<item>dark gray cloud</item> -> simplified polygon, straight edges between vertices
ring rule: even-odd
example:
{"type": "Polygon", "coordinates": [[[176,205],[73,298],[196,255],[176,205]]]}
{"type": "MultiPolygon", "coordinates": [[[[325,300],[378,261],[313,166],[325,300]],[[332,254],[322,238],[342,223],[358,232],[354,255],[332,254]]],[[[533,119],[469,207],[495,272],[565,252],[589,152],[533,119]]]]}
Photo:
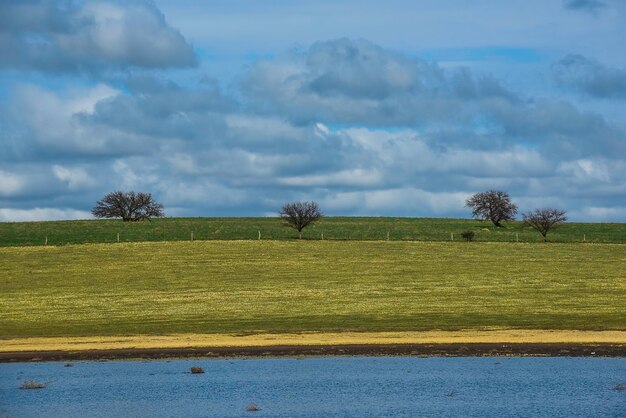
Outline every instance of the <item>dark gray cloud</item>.
{"type": "Polygon", "coordinates": [[[587,58],[581,55],[575,55],[571,54],[564,57],[553,65],[552,69],[555,80],[561,85],[597,98],[626,99],[626,69],[611,68],[603,65],[596,61],[587,58]]]}
{"type": "Polygon", "coordinates": [[[131,94],[121,94],[99,102],[95,105],[94,112],[82,116],[82,123],[98,126],[114,126],[123,131],[146,136],[202,141],[206,139],[220,136],[224,130],[223,114],[233,112],[237,105],[233,99],[224,95],[214,80],[204,80],[192,88],[183,88],[172,82],[161,82],[153,77],[133,77],[126,81],[131,94]]]}
{"type": "Polygon", "coordinates": [[[264,61],[254,64],[242,81],[242,89],[257,111],[284,114],[296,123],[309,123],[319,120],[337,123],[375,125],[379,126],[416,125],[437,122],[469,121],[473,118],[472,105],[482,102],[514,102],[519,100],[516,95],[505,88],[496,80],[488,76],[475,77],[466,69],[445,71],[437,65],[392,52],[364,40],[340,39],[316,43],[304,52],[294,52],[278,60],[264,61]]]}
{"type": "Polygon", "coordinates": [[[537,99],[516,107],[499,105],[486,110],[493,123],[494,132],[500,132],[503,138],[509,143],[522,143],[528,146],[532,146],[544,153],[555,156],[552,158],[581,158],[587,156],[607,156],[624,155],[626,151],[626,131],[624,127],[610,123],[604,118],[598,114],[581,111],[569,102],[537,99]]]}
{"type": "Polygon", "coordinates": [[[150,68],[187,67],[195,65],[196,60],[191,46],[178,31],[167,24],[163,15],[152,2],[137,0],[129,1],[107,0],[98,1],[4,0],[0,3],[0,68],[32,69],[47,72],[99,71],[106,69],[133,67],[150,68]]]}
{"type": "Polygon", "coordinates": [[[605,2],[597,0],[565,0],[564,7],[569,10],[578,10],[587,12],[595,14],[608,6],[605,2]]]}

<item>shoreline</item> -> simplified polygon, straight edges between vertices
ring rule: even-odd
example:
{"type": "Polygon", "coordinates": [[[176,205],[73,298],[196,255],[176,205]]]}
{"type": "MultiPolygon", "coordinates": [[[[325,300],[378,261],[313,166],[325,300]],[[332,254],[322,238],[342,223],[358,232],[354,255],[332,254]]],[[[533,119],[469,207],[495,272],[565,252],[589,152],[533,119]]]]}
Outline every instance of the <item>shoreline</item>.
{"type": "Polygon", "coordinates": [[[626,357],[626,331],[533,330],[511,329],[494,329],[472,330],[451,331],[369,332],[312,332],[284,334],[261,333],[245,335],[237,334],[195,334],[65,337],[12,338],[0,339],[0,363],[9,362],[93,360],[181,358],[278,357],[322,356],[539,356],[571,356],[626,357]]]}
{"type": "Polygon", "coordinates": [[[188,358],[203,359],[301,357],[348,356],[403,356],[426,357],[576,357],[613,357],[622,358],[626,357],[626,344],[579,344],[557,343],[518,343],[510,344],[488,343],[457,344],[365,344],[308,346],[304,345],[279,346],[256,346],[164,348],[101,349],[76,351],[44,351],[4,352],[0,353],[0,363],[59,361],[96,361],[129,360],[184,359],[188,358]]]}

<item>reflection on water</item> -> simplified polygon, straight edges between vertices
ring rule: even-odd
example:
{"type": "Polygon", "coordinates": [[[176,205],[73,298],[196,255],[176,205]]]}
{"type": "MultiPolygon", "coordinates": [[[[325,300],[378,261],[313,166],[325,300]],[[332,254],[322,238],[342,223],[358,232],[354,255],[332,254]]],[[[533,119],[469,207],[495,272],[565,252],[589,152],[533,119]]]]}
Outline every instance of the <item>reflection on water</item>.
{"type": "Polygon", "coordinates": [[[225,417],[234,416],[254,417],[403,416],[409,417],[430,416],[552,416],[609,417],[626,416],[626,391],[620,391],[617,385],[626,383],[626,359],[598,358],[422,358],[400,357],[328,357],[299,359],[254,359],[82,362],[73,363],[73,367],[65,367],[65,363],[25,363],[0,365],[0,417],[84,417],[145,416],[225,417]],[[45,389],[23,390],[18,388],[28,379],[49,383],[45,389]],[[190,374],[191,366],[203,367],[205,374],[190,374]],[[260,410],[248,410],[252,403],[260,410]]]}

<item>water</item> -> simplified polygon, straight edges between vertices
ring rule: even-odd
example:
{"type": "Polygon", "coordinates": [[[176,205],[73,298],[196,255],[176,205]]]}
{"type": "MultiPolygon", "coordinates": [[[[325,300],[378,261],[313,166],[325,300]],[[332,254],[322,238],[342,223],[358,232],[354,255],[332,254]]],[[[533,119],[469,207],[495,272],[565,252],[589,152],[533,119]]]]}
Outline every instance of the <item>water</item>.
{"type": "Polygon", "coordinates": [[[376,416],[411,417],[431,416],[626,417],[626,391],[613,390],[618,383],[626,383],[626,359],[604,358],[423,358],[401,357],[328,357],[297,359],[267,359],[77,362],[71,368],[55,362],[39,363],[0,364],[0,417],[143,417],[236,417],[361,417],[376,416]],[[22,391],[19,387],[27,378],[49,383],[45,389],[22,391]],[[207,373],[194,375],[189,373],[190,366],[201,366],[207,373]],[[247,413],[246,406],[253,402],[262,410],[247,413]]]}

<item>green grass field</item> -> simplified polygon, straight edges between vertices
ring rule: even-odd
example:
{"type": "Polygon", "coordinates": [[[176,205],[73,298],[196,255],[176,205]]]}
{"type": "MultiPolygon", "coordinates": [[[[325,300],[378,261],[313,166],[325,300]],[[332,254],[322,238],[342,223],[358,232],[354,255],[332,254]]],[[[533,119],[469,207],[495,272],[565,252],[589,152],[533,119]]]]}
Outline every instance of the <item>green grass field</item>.
{"type": "MultiPolygon", "coordinates": [[[[284,226],[278,218],[162,218],[151,222],[125,223],[120,220],[98,220],[43,222],[0,223],[0,246],[29,245],[42,245],[47,241],[51,245],[59,245],[81,243],[109,243],[117,241],[119,235],[120,242],[165,241],[191,240],[192,231],[195,240],[244,240],[257,239],[260,230],[262,239],[295,239],[297,235],[294,230],[284,226]]],[[[468,230],[474,231],[476,241],[483,242],[538,242],[543,239],[539,233],[519,222],[508,223],[505,228],[495,228],[491,223],[467,219],[390,218],[382,217],[326,217],[321,222],[304,230],[303,238],[310,240],[328,240],[386,240],[388,231],[391,241],[442,241],[461,240],[461,232],[468,230]]],[[[626,223],[567,223],[547,235],[550,242],[626,243],[626,223]]]]}
{"type": "Polygon", "coordinates": [[[323,331],[396,331],[493,327],[541,329],[626,330],[626,246],[612,244],[498,243],[367,241],[238,241],[135,243],[0,248],[0,337],[113,335],[229,332],[233,333],[323,331]]]}

